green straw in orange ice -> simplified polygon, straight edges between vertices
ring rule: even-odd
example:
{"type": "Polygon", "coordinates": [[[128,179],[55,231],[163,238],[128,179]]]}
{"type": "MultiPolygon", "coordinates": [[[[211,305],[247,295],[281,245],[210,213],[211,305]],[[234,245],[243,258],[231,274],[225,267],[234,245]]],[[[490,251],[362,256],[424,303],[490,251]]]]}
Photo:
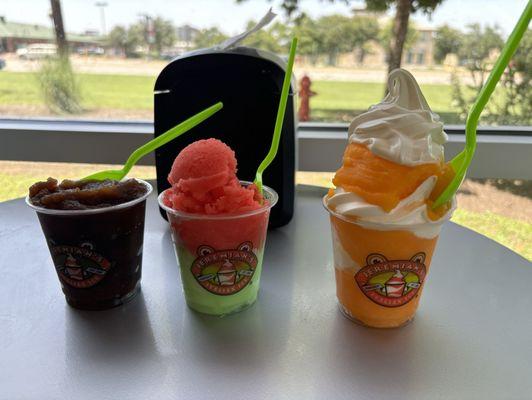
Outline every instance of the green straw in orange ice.
{"type": "Polygon", "coordinates": [[[82,179],[84,180],[103,180],[107,179],[119,181],[127,175],[131,169],[141,158],[193,128],[200,123],[207,119],[224,107],[222,102],[219,102],[198,113],[184,121],[152,140],[135,150],[127,160],[123,168],[115,170],[107,170],[95,173],[82,179]]]}
{"type": "Polygon", "coordinates": [[[450,165],[455,173],[454,177],[446,188],[435,201],[432,207],[434,209],[446,204],[453,196],[457,191],[462,182],[465,177],[467,169],[471,163],[476,147],[476,131],[479,118],[481,113],[488,101],[503,73],[518,46],[520,41],[527,29],[532,16],[532,0],[529,0],[527,5],[501,52],[486,82],[482,88],[467,118],[465,131],[466,135],[466,144],[464,150],[451,160],[450,165]]]}
{"type": "Polygon", "coordinates": [[[293,67],[297,44],[297,39],[295,36],[292,40],[290,50],[289,57],[285,73],[280,100],[278,108],[272,141],[270,149],[265,158],[258,167],[254,183],[257,187],[260,193],[262,193],[262,174],[267,167],[269,166],[276,156],[278,150],[285,112],[289,93],[293,67]]]}

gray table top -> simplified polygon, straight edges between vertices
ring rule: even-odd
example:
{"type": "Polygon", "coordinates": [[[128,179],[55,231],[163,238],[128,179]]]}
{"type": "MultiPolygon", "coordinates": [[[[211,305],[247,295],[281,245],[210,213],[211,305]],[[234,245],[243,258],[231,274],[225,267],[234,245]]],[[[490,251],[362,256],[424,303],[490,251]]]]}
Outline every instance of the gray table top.
{"type": "Polygon", "coordinates": [[[154,195],[148,201],[141,294],[128,305],[101,312],[77,311],[66,305],[35,214],[20,199],[0,204],[0,399],[155,399],[172,398],[195,399],[428,399],[439,398],[470,399],[529,399],[532,392],[532,268],[529,262],[491,240],[451,223],[444,227],[417,315],[413,323],[396,330],[379,330],[360,327],[343,317],[336,306],[329,221],[316,193],[298,193],[295,218],[288,226],[269,232],[259,302],[242,313],[223,318],[200,315],[185,307],[179,273],[165,221],[159,216],[154,195]]]}

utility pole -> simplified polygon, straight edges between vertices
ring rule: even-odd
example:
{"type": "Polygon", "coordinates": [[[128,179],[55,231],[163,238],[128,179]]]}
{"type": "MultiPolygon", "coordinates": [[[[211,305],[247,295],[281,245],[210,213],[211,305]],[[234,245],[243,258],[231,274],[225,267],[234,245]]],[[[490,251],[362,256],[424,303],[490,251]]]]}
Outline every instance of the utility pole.
{"type": "Polygon", "coordinates": [[[61,57],[65,57],[68,56],[68,46],[66,38],[65,33],[61,8],[60,0],[51,0],[52,16],[53,21],[56,39],[56,43],[58,48],[58,52],[61,57]]]}
{"type": "Polygon", "coordinates": [[[96,7],[100,8],[101,26],[102,30],[102,34],[104,37],[107,33],[106,30],[105,11],[105,7],[109,6],[108,5],[108,3],[104,1],[97,1],[95,4],[96,7]]]}
{"type": "Polygon", "coordinates": [[[152,46],[155,42],[156,36],[154,21],[154,20],[150,15],[146,14],[139,14],[139,16],[145,20],[144,38],[145,38],[148,48],[147,52],[148,52],[147,56],[149,60],[151,54],[152,46]]]}

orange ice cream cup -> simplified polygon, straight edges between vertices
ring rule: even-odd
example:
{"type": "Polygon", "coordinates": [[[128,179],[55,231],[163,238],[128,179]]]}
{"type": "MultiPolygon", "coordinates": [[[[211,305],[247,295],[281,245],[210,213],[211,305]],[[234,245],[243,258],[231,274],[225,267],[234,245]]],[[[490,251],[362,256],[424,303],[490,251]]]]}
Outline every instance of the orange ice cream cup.
{"type": "Polygon", "coordinates": [[[335,273],[339,306],[344,315],[357,323],[373,328],[393,328],[403,326],[413,319],[418,306],[442,224],[450,218],[450,213],[437,222],[429,222],[403,228],[398,228],[382,223],[369,223],[354,220],[336,213],[328,207],[324,196],[324,205],[330,215],[335,273]]]}

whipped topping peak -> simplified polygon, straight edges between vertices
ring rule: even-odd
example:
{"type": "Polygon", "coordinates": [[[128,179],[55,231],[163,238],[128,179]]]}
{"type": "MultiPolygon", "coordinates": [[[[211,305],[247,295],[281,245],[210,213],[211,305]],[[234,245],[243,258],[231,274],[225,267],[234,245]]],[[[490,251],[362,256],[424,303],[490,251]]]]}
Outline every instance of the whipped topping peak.
{"type": "Polygon", "coordinates": [[[367,146],[374,154],[399,164],[413,166],[428,163],[439,163],[443,161],[443,144],[447,141],[447,136],[443,130],[443,125],[438,115],[432,112],[415,79],[408,71],[401,69],[395,69],[388,76],[388,93],[381,103],[371,106],[368,111],[358,116],[350,123],[349,132],[349,143],[359,143],[367,146]]]}
{"type": "Polygon", "coordinates": [[[420,88],[412,74],[406,70],[402,69],[395,69],[389,74],[387,83],[388,93],[381,103],[394,103],[398,106],[408,110],[423,110],[431,112],[431,110],[420,88]]]}

